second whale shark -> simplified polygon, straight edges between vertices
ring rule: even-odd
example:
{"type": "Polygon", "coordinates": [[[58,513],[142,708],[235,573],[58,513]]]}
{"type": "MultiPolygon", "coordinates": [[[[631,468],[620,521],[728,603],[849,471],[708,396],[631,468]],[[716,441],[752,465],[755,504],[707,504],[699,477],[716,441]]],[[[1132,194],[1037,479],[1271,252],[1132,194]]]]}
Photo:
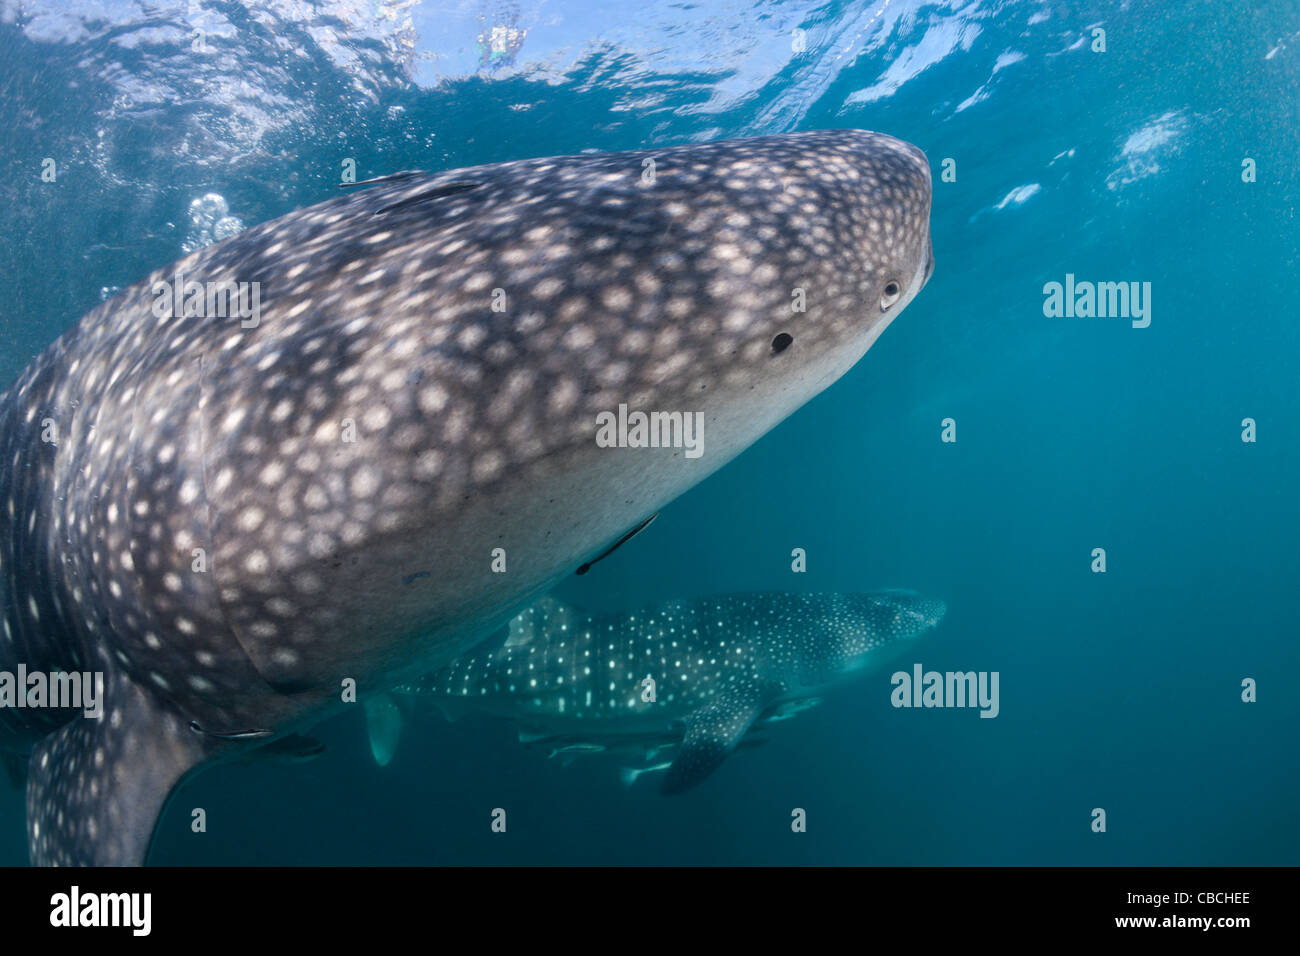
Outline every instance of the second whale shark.
{"type": "Polygon", "coordinates": [[[403,707],[428,703],[452,719],[467,715],[506,717],[518,722],[521,741],[549,746],[553,756],[608,751],[645,760],[646,766],[628,768],[623,778],[629,782],[646,771],[666,769],[663,793],[682,793],[711,774],[734,748],[754,739],[753,730],[813,705],[832,687],[880,666],[904,651],[908,642],[936,628],[946,612],[945,602],[902,589],[859,593],[741,593],[672,602],[631,613],[592,614],[547,597],[514,619],[503,647],[463,657],[450,666],[366,702],[372,752],[381,765],[390,761],[400,737],[403,707]]]}

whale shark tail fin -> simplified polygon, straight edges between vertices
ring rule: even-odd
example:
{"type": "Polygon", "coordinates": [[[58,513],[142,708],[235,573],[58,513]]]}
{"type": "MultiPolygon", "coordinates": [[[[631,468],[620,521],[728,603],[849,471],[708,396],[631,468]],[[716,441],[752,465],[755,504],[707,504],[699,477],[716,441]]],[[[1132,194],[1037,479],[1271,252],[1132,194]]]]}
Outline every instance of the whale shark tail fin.
{"type": "Polygon", "coordinates": [[[745,682],[731,687],[686,719],[686,732],[680,749],[663,781],[662,793],[666,795],[679,794],[695,786],[715,771],[747,733],[770,698],[758,683],[745,682]]]}
{"type": "Polygon", "coordinates": [[[403,727],[403,716],[396,702],[390,694],[383,693],[367,699],[364,704],[368,735],[372,755],[377,765],[381,767],[387,766],[393,758],[399,745],[403,727]]]}
{"type": "Polygon", "coordinates": [[[136,866],[144,864],[157,823],[174,788],[206,757],[207,744],[177,715],[166,710],[150,695],[121,675],[110,675],[101,698],[103,712],[98,718],[80,715],[35,745],[29,765],[26,795],[29,849],[32,864],[46,866],[136,866]]]}

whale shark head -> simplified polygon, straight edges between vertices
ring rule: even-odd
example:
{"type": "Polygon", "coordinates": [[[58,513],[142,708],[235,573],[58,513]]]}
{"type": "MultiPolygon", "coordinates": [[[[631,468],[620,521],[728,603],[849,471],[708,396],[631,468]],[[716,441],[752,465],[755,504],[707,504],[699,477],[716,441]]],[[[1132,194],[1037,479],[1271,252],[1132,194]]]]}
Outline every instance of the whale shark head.
{"type": "Polygon", "coordinates": [[[742,152],[719,175],[739,211],[723,211],[702,262],[715,271],[706,290],[717,297],[719,322],[694,325],[701,351],[718,357],[714,373],[729,392],[753,392],[748,398],[788,405],[810,397],[849,369],[926,284],[933,267],[929,222],[931,183],[927,159],[917,148],[881,134],[854,131],[785,136],[776,148],[756,140],[753,158],[742,152]],[[766,236],[773,246],[752,259],[766,236]]]}
{"type": "Polygon", "coordinates": [[[590,330],[581,361],[602,364],[596,375],[605,408],[624,400],[633,408],[704,410],[718,459],[769,428],[847,372],[922,289],[934,269],[930,234],[931,180],[927,159],[918,148],[883,134],[853,129],[762,137],[632,154],[655,169],[654,183],[627,180],[625,159],[617,158],[589,203],[625,217],[599,238],[574,278],[580,286],[588,275],[602,287],[565,338],[590,330]]]}
{"type": "Polygon", "coordinates": [[[827,615],[818,625],[835,633],[834,641],[829,643],[835,650],[837,669],[847,674],[905,651],[908,642],[924,635],[938,626],[946,614],[947,602],[908,590],[895,589],[862,593],[837,595],[839,605],[833,615],[827,615]]]}

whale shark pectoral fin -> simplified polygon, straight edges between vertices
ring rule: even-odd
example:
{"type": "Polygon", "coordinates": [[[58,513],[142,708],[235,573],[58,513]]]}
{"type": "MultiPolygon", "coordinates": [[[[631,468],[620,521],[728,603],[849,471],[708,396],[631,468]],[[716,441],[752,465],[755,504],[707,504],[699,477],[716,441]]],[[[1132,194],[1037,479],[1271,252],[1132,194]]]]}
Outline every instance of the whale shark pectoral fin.
{"type": "Polygon", "coordinates": [[[209,748],[202,737],[189,729],[184,719],[163,709],[154,698],[124,678],[115,677],[103,697],[102,714],[98,718],[79,716],[38,743],[31,756],[26,794],[30,861],[37,866],[136,866],[144,864],[156,826],[171,795],[180,782],[205,759],[209,748]]]}
{"type": "Polygon", "coordinates": [[[389,694],[383,693],[367,699],[364,704],[364,711],[367,722],[367,728],[372,755],[377,765],[381,767],[387,766],[393,758],[400,742],[403,724],[403,717],[394,699],[389,694]]]}
{"type": "Polygon", "coordinates": [[[698,784],[714,771],[747,733],[765,704],[765,694],[758,684],[746,683],[728,689],[707,705],[686,718],[686,732],[680,749],[665,777],[662,790],[665,795],[678,794],[698,784]]]}

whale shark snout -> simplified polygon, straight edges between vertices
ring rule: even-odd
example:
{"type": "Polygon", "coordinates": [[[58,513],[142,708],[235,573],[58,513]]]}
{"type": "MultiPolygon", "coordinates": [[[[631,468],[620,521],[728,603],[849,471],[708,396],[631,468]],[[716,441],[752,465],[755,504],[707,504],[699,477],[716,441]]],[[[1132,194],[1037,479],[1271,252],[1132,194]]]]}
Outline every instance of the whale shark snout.
{"type": "Polygon", "coordinates": [[[909,638],[920,636],[938,626],[946,616],[947,604],[943,599],[927,596],[916,592],[900,591],[881,591],[878,599],[887,613],[892,615],[897,622],[896,629],[898,637],[909,638]]]}
{"type": "Polygon", "coordinates": [[[897,589],[877,591],[873,599],[884,614],[892,616],[895,623],[892,629],[897,637],[908,638],[920,636],[939,625],[947,613],[947,604],[945,600],[908,590],[897,589]]]}
{"type": "Polygon", "coordinates": [[[848,130],[770,138],[783,140],[781,148],[747,179],[730,181],[763,197],[766,213],[745,226],[761,239],[773,225],[786,234],[777,254],[748,279],[733,301],[748,317],[734,319],[733,355],[754,360],[750,376],[735,370],[722,376],[754,390],[760,400],[772,389],[799,404],[850,369],[921,290],[934,268],[929,223],[932,187],[928,161],[918,148],[883,134],[848,130]],[[772,276],[770,285],[753,281],[772,276]],[[770,185],[771,195],[763,195],[763,185],[770,185]],[[766,368],[756,361],[768,357],[766,368]]]}
{"type": "Polygon", "coordinates": [[[522,160],[434,174],[399,173],[237,234],[155,272],[88,314],[32,363],[0,403],[0,561],[0,670],[102,671],[109,721],[65,721],[50,714],[25,714],[17,738],[37,737],[28,784],[29,846],[41,863],[141,863],[166,796],[193,768],[283,736],[344,705],[344,688],[374,689],[446,664],[490,638],[522,608],[739,453],[848,370],[917,294],[929,274],[930,172],[920,150],[880,133],[839,129],[637,151],[522,160]],[[613,446],[600,440],[599,422],[617,412],[623,428],[613,446]],[[248,291],[253,313],[232,312],[232,289],[248,291]]]}
{"type": "Polygon", "coordinates": [[[910,642],[931,632],[942,622],[947,610],[946,601],[911,590],[894,588],[874,591],[836,595],[835,613],[821,617],[820,627],[824,632],[823,639],[839,649],[834,671],[841,676],[851,675],[904,652],[910,642]]]}
{"type": "Polygon", "coordinates": [[[940,624],[946,614],[947,606],[941,599],[936,601],[928,602],[917,608],[915,612],[919,617],[925,629],[932,629],[940,624]]]}

